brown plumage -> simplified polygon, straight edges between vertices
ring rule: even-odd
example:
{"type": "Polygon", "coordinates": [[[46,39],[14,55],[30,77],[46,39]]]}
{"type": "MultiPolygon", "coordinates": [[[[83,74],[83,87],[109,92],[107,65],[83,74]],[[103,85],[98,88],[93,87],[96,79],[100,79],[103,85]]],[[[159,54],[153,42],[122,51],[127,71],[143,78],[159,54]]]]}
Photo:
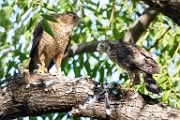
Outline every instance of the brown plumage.
{"type": "Polygon", "coordinates": [[[103,42],[100,42],[97,48],[97,50],[103,52],[107,53],[107,54],[111,60],[118,64],[119,66],[128,71],[129,76],[133,79],[133,85],[141,83],[140,82],[140,76],[142,73],[144,80],[145,84],[147,89],[148,90],[153,93],[158,94],[161,92],[159,88],[156,84],[154,79],[152,78],[152,74],[155,74],[159,72],[160,68],[152,58],[151,54],[144,49],[135,45],[127,43],[121,42],[101,41],[103,42]]]}
{"type": "Polygon", "coordinates": [[[80,19],[76,14],[72,12],[66,11],[67,12],[56,14],[51,14],[52,17],[58,21],[56,22],[52,22],[48,21],[49,25],[50,25],[52,30],[54,34],[54,38],[44,31],[43,30],[41,24],[42,21],[39,22],[34,31],[33,36],[34,36],[33,41],[32,50],[31,48],[30,57],[31,59],[29,64],[29,68],[30,72],[32,72],[36,69],[38,68],[38,64],[42,65],[41,66],[40,70],[37,71],[42,72],[47,72],[47,68],[49,70],[52,65],[52,63],[55,63],[58,76],[59,74],[59,68],[64,54],[68,46],[71,39],[72,32],[74,28],[80,21],[80,19]]]}

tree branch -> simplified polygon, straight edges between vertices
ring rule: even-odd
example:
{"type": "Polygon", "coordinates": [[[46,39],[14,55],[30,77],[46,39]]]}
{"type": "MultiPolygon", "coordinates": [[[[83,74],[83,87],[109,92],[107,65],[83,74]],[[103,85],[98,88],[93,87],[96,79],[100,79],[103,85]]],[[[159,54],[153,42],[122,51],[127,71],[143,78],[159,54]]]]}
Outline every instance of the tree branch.
{"type": "Polygon", "coordinates": [[[157,10],[163,14],[167,16],[173,20],[173,22],[178,23],[176,24],[180,25],[180,1],[178,0],[140,0],[147,4],[152,8],[156,9],[157,10]]]}
{"type": "MultiPolygon", "coordinates": [[[[4,88],[0,88],[0,119],[11,119],[19,117],[28,116],[35,116],[44,114],[48,113],[59,112],[66,112],[71,111],[72,116],[85,116],[92,117],[100,119],[106,119],[106,114],[104,104],[104,97],[102,97],[98,100],[94,99],[94,101],[84,103],[87,96],[91,96],[92,98],[97,98],[98,91],[103,90],[103,86],[98,87],[99,85],[98,83],[86,77],[82,78],[71,79],[65,76],[55,76],[44,74],[35,74],[31,75],[25,74],[12,79],[10,83],[4,88]],[[24,84],[29,82],[30,86],[26,84],[24,84]]],[[[120,93],[115,95],[117,96],[112,95],[112,90],[118,88],[114,87],[109,90],[109,100],[111,111],[110,119],[142,119],[146,118],[155,119],[175,119],[180,117],[179,113],[180,111],[174,108],[167,106],[163,106],[156,101],[146,96],[142,96],[141,94],[135,93],[131,91],[121,90],[119,89],[120,93]]]]}
{"type": "Polygon", "coordinates": [[[153,51],[153,47],[154,49],[162,40],[166,34],[171,28],[169,25],[168,27],[164,33],[160,36],[161,37],[157,39],[154,44],[150,47],[150,51],[153,51]]]}
{"type": "Polygon", "coordinates": [[[76,44],[74,45],[70,48],[69,48],[65,54],[63,59],[65,59],[71,57],[72,57],[79,54],[92,52],[96,51],[97,46],[99,43],[99,41],[94,41],[90,42],[87,42],[79,44],[76,44]]]}
{"type": "MultiPolygon", "coordinates": [[[[158,12],[152,9],[147,9],[145,13],[135,21],[133,25],[131,27],[129,31],[127,31],[124,37],[123,41],[126,42],[132,43],[136,43],[139,38],[148,27],[149,25],[157,15],[158,13],[158,12]]],[[[92,52],[96,51],[97,46],[99,43],[99,41],[92,41],[94,42],[90,42],[73,45],[70,49],[69,47],[68,51],[65,53],[64,58],[65,59],[79,54],[92,52]]]]}
{"type": "Polygon", "coordinates": [[[134,22],[130,28],[126,33],[124,37],[123,41],[129,43],[136,43],[139,38],[142,34],[147,29],[149,25],[154,19],[158,14],[158,12],[156,10],[152,9],[147,9],[145,13],[134,22]]]}

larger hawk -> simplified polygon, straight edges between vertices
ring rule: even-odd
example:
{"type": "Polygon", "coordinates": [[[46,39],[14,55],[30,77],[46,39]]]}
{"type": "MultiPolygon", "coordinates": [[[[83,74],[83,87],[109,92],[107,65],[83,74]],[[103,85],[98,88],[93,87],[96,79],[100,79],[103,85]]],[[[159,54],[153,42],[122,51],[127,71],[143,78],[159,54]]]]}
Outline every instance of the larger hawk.
{"type": "Polygon", "coordinates": [[[153,80],[152,74],[158,73],[160,69],[158,65],[156,63],[152,58],[151,54],[144,49],[135,45],[127,43],[121,42],[101,41],[103,42],[100,42],[96,50],[107,53],[111,60],[118,64],[119,66],[128,71],[128,72],[132,78],[133,80],[133,85],[135,84],[139,84],[140,82],[140,75],[142,74],[144,78],[144,80],[147,90],[148,90],[153,93],[158,94],[161,92],[159,88],[156,84],[154,78],[153,80]]]}
{"type": "Polygon", "coordinates": [[[36,69],[38,68],[38,64],[40,64],[41,65],[40,72],[44,72],[52,66],[52,63],[55,63],[57,72],[57,76],[58,75],[60,74],[59,69],[64,54],[68,46],[71,39],[72,32],[74,28],[80,21],[80,19],[74,12],[66,11],[67,12],[56,14],[51,14],[51,16],[58,22],[52,22],[48,21],[49,25],[50,25],[52,30],[54,34],[54,37],[51,36],[42,29],[41,23],[42,21],[39,22],[34,31],[33,36],[34,36],[32,48],[30,54],[31,59],[29,64],[29,68],[30,72],[32,72],[36,69]]]}

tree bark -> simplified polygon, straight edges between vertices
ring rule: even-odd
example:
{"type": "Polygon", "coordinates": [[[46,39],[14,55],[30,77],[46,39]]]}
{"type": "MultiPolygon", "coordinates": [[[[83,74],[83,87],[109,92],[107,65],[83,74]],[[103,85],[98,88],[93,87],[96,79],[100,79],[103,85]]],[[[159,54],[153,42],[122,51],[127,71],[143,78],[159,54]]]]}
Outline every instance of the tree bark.
{"type": "MultiPolygon", "coordinates": [[[[107,119],[104,104],[104,96],[97,100],[93,98],[98,98],[99,92],[104,90],[103,86],[100,85],[96,82],[89,78],[85,76],[81,78],[72,79],[65,76],[58,76],[60,77],[44,74],[34,74],[32,75],[26,74],[15,77],[12,79],[6,87],[0,89],[0,120],[11,119],[26,116],[35,116],[44,114],[48,113],[59,112],[66,112],[71,111],[71,115],[80,117],[81,116],[92,117],[100,119],[107,119]],[[88,95],[92,98],[89,102],[84,102],[88,95]]],[[[147,96],[144,96],[138,93],[121,89],[118,89],[120,92],[114,96],[110,93],[115,89],[117,89],[117,85],[116,87],[109,87],[108,91],[109,95],[109,101],[111,110],[111,114],[108,118],[113,120],[136,119],[171,119],[175,120],[180,118],[180,110],[162,104],[155,100],[154,100],[147,96]]],[[[103,96],[104,94],[100,95],[103,96]]]]}
{"type": "Polygon", "coordinates": [[[98,44],[101,42],[99,41],[93,41],[91,42],[87,42],[79,44],[76,44],[69,48],[68,49],[63,58],[64,59],[68,59],[66,58],[72,57],[76,55],[83,54],[81,53],[86,53],[95,52],[98,44]]]}
{"type": "Polygon", "coordinates": [[[147,9],[142,16],[141,16],[132,24],[130,28],[125,34],[123,41],[129,43],[134,43],[132,44],[136,43],[139,38],[147,29],[149,25],[154,19],[158,14],[158,11],[153,9],[147,9]]]}
{"type": "Polygon", "coordinates": [[[158,10],[158,11],[166,16],[167,16],[172,19],[172,21],[179,25],[180,25],[180,1],[178,0],[140,0],[142,1],[150,6],[150,7],[155,9],[158,10]]]}

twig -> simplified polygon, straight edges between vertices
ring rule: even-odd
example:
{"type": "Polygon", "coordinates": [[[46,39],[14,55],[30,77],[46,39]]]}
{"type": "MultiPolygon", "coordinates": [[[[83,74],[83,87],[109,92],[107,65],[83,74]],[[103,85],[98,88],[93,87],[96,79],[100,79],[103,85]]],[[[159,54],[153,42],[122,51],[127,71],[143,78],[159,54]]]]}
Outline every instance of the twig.
{"type": "Polygon", "coordinates": [[[115,8],[114,4],[114,0],[112,5],[111,9],[112,7],[110,19],[108,25],[109,26],[110,26],[112,21],[114,17],[115,8]]]}
{"type": "Polygon", "coordinates": [[[180,43],[178,43],[178,46],[175,51],[171,59],[168,64],[169,67],[170,65],[174,59],[180,47],[180,43]]]}
{"type": "MultiPolygon", "coordinates": [[[[168,70],[168,68],[174,59],[180,47],[180,43],[179,42],[178,46],[175,51],[171,59],[168,64],[168,65],[166,69],[167,72],[168,70]]],[[[171,83],[172,81],[171,82],[172,77],[176,74],[173,75],[169,78],[167,82],[171,83]]],[[[163,76],[166,74],[165,72],[163,76]]],[[[172,85],[174,86],[173,83],[172,85]]]]}
{"type": "Polygon", "coordinates": [[[152,50],[159,44],[166,34],[171,28],[169,25],[168,27],[164,33],[163,33],[161,37],[160,35],[160,39],[159,37],[154,44],[154,46],[153,44],[150,48],[150,51],[154,51],[152,50]]]}

